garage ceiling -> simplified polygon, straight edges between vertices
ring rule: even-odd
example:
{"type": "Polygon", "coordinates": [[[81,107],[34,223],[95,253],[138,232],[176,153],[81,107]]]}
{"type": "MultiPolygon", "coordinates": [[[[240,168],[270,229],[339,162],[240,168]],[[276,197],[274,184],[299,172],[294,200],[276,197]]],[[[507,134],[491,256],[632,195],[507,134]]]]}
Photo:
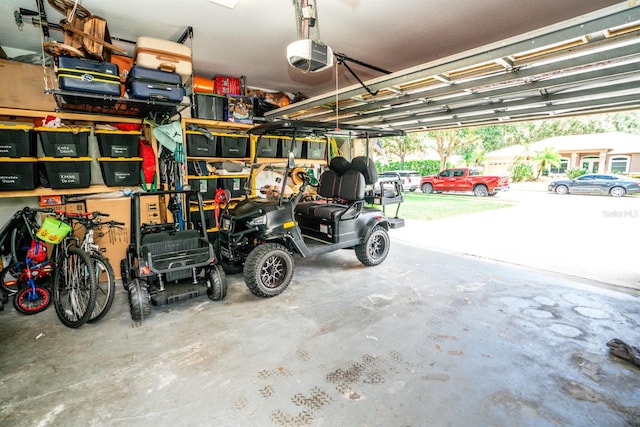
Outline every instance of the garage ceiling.
{"type": "MultiPolygon", "coordinates": [[[[246,75],[248,86],[291,93],[301,92],[311,99],[272,112],[270,118],[294,118],[333,121],[338,105],[339,122],[398,127],[411,131],[489,123],[609,110],[638,108],[638,79],[633,72],[638,68],[640,7],[634,1],[591,0],[569,1],[543,0],[516,2],[509,0],[405,0],[401,1],[317,0],[320,39],[336,51],[354,59],[393,72],[389,75],[351,61],[347,63],[368,88],[361,86],[344,64],[322,72],[306,73],[288,66],[286,59],[286,46],[297,38],[295,11],[292,0],[240,0],[233,9],[209,0],[109,0],[80,0],[79,4],[94,14],[107,19],[114,43],[132,54],[136,38],[141,35],[177,40],[189,26],[193,28],[193,38],[186,41],[192,48],[195,73],[209,77],[216,75],[246,75]]],[[[14,19],[14,12],[20,9],[37,10],[37,0],[4,0],[0,7],[0,47],[39,52],[42,40],[40,28],[26,18],[20,30],[14,19]]],[[[44,8],[49,22],[56,23],[64,17],[44,0],[44,8]]],[[[51,30],[51,39],[61,41],[62,33],[51,30]]]]}

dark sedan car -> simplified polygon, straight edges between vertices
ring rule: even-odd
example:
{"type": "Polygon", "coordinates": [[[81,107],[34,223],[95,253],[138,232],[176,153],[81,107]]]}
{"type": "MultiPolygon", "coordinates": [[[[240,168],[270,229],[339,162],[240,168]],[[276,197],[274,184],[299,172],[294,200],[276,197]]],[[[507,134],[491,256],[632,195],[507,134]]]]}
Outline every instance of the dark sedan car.
{"type": "Polygon", "coordinates": [[[560,194],[581,194],[585,193],[598,194],[608,194],[616,197],[620,197],[629,194],[635,194],[640,193],[640,181],[627,177],[609,174],[586,174],[574,179],[569,179],[554,181],[549,184],[548,191],[560,194]]]}

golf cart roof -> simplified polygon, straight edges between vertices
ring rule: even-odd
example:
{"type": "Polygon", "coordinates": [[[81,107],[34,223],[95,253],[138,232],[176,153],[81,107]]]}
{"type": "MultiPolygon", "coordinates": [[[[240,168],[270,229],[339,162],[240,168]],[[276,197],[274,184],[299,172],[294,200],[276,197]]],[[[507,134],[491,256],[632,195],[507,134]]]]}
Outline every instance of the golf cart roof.
{"type": "Polygon", "coordinates": [[[340,125],[337,130],[335,123],[329,122],[298,121],[292,120],[284,120],[261,124],[249,130],[248,133],[254,135],[271,135],[298,136],[303,137],[311,135],[320,136],[328,135],[355,138],[368,138],[402,136],[406,133],[402,130],[398,130],[389,128],[367,127],[346,124],[340,125]]]}

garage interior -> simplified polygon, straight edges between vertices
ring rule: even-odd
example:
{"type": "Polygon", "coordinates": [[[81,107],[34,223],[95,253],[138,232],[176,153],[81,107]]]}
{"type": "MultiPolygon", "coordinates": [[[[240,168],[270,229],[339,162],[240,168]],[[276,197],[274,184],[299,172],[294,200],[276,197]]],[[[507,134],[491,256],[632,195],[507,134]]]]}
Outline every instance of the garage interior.
{"type": "MultiPolygon", "coordinates": [[[[72,330],[61,325],[51,308],[35,316],[20,316],[9,307],[0,313],[1,382],[5,397],[0,405],[1,425],[174,425],[178,426],[433,425],[640,425],[640,369],[610,354],[605,344],[614,337],[640,345],[638,291],[618,286],[603,279],[587,278],[559,268],[552,271],[452,250],[435,250],[430,238],[410,223],[403,229],[390,231],[392,248],[386,262],[370,269],[359,264],[352,252],[345,250],[297,260],[294,280],[286,292],[274,298],[257,298],[245,287],[241,275],[228,275],[229,291],[225,301],[195,300],[163,307],[142,322],[132,322],[126,294],[120,285],[110,314],[100,323],[72,330]]],[[[141,34],[175,39],[191,26],[194,74],[246,75],[249,87],[304,94],[309,98],[266,113],[267,120],[298,119],[395,128],[410,132],[638,109],[640,105],[637,68],[640,55],[640,10],[635,1],[530,2],[516,7],[508,0],[450,2],[414,1],[367,4],[356,0],[318,1],[318,22],[322,27],[322,42],[353,59],[391,72],[383,72],[346,60],[354,73],[338,62],[330,70],[303,74],[287,65],[285,46],[296,38],[294,8],[288,0],[266,6],[243,0],[232,8],[208,1],[137,1],[140,13],[130,13],[130,2],[85,0],[80,5],[107,19],[116,45],[131,51],[131,41],[141,34]]],[[[0,5],[0,47],[21,54],[40,51],[41,29],[27,15],[19,29],[15,10],[34,9],[33,1],[9,0],[0,5]]],[[[4,218],[35,198],[4,198],[0,213],[4,218]]],[[[58,19],[56,11],[46,6],[50,21],[58,19]]]]}

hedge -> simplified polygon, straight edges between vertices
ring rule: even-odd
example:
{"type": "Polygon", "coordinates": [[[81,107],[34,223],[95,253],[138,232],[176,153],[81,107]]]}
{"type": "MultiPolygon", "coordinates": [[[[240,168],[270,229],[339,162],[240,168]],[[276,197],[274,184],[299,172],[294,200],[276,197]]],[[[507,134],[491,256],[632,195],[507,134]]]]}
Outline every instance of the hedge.
{"type": "Polygon", "coordinates": [[[440,170],[440,160],[412,160],[410,161],[406,161],[401,164],[400,162],[390,162],[385,165],[383,165],[376,161],[376,166],[379,173],[392,170],[411,170],[419,172],[421,176],[436,175],[440,170]]]}

